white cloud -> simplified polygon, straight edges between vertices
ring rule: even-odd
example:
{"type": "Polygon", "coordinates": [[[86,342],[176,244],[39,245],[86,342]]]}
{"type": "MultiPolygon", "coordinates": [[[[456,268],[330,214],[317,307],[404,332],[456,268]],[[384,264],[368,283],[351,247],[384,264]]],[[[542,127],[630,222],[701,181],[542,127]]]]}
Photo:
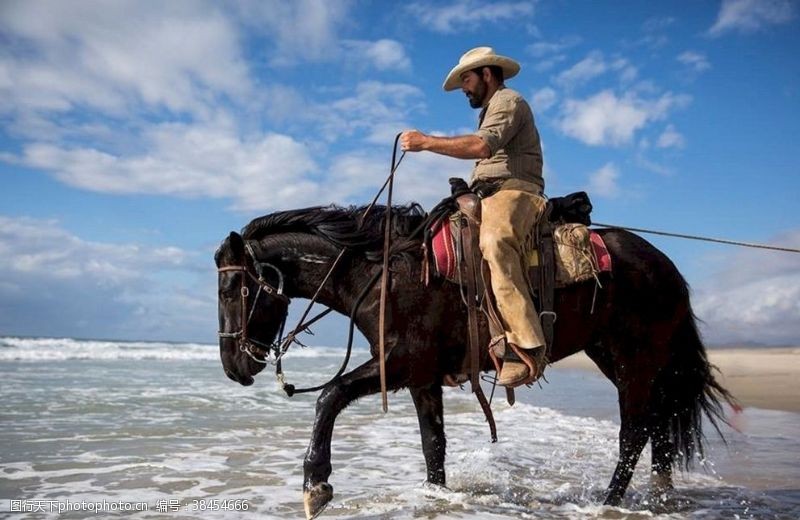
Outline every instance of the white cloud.
{"type": "Polygon", "coordinates": [[[611,69],[618,72],[621,83],[625,84],[633,82],[638,76],[638,69],[625,58],[616,58],[610,65],[611,69]]]}
{"type": "Polygon", "coordinates": [[[360,130],[366,132],[366,141],[373,144],[387,144],[394,138],[395,134],[408,127],[406,120],[410,114],[424,108],[422,91],[416,87],[408,84],[368,81],[357,84],[352,95],[315,108],[312,117],[318,118],[322,125],[322,131],[328,139],[334,140],[344,135],[352,135],[360,130]]]}
{"type": "Polygon", "coordinates": [[[120,117],[133,105],[204,116],[209,102],[219,96],[239,97],[251,89],[247,67],[242,57],[236,27],[215,9],[198,8],[197,3],[171,2],[166,4],[125,1],[111,3],[85,2],[75,3],[27,1],[4,3],[0,26],[6,38],[26,52],[0,55],[0,67],[6,79],[0,82],[0,112],[19,113],[43,111],[61,113],[86,107],[120,117]]]}
{"type": "MultiPolygon", "coordinates": [[[[635,164],[639,167],[662,176],[670,176],[675,173],[673,169],[650,160],[641,153],[639,153],[635,158],[635,164]]],[[[642,142],[641,148],[645,149],[648,147],[646,142],[642,142]]]]}
{"type": "Polygon", "coordinates": [[[387,39],[382,39],[377,41],[347,40],[343,41],[344,48],[352,54],[348,61],[355,61],[369,64],[379,70],[393,70],[408,71],[411,67],[411,60],[407,55],[403,46],[395,40],[387,39]]]}
{"type": "Polygon", "coordinates": [[[658,16],[647,19],[642,25],[642,31],[648,33],[665,30],[672,26],[677,21],[675,17],[667,16],[658,16]]]}
{"type": "Polygon", "coordinates": [[[621,83],[625,84],[630,83],[636,79],[638,75],[638,70],[625,58],[619,57],[610,61],[605,58],[602,52],[596,51],[592,51],[583,59],[568,69],[563,71],[555,78],[555,82],[564,87],[571,89],[586,83],[593,79],[611,71],[617,72],[621,83]]]}
{"type": "Polygon", "coordinates": [[[555,41],[539,41],[529,45],[525,50],[535,58],[543,58],[549,56],[561,54],[565,51],[578,45],[583,40],[577,36],[568,36],[555,41]]]}
{"type": "Polygon", "coordinates": [[[717,19],[714,24],[708,31],[709,36],[719,36],[727,32],[734,31],[745,33],[755,32],[770,26],[788,23],[796,16],[796,4],[789,0],[723,0],[717,19]]]}
{"type": "Polygon", "coordinates": [[[688,96],[666,93],[656,99],[644,99],[631,92],[619,98],[611,90],[605,90],[586,99],[568,99],[564,104],[558,126],[563,133],[590,145],[606,145],[619,146],[630,142],[637,131],[641,130],[647,123],[664,119],[671,110],[684,106],[690,101],[688,96]]]}
{"type": "Polygon", "coordinates": [[[352,0],[297,0],[289,2],[282,0],[238,0],[236,5],[240,22],[259,38],[266,37],[272,45],[264,49],[264,61],[275,67],[292,67],[308,62],[331,62],[336,61],[359,67],[369,66],[381,70],[409,71],[411,67],[411,61],[401,43],[391,39],[381,39],[374,41],[351,39],[342,39],[340,34],[351,17],[352,0]]]}
{"type": "Polygon", "coordinates": [[[556,55],[552,55],[545,59],[537,61],[537,62],[534,66],[534,71],[542,73],[549,71],[559,64],[567,60],[567,54],[558,54],[556,55]]]}
{"type": "Polygon", "coordinates": [[[664,130],[657,139],[656,146],[660,148],[683,148],[685,145],[685,140],[684,136],[675,130],[674,126],[670,124],[664,130]]]}
{"type": "Polygon", "coordinates": [[[15,2],[4,4],[0,27],[13,52],[0,54],[0,113],[13,119],[10,129],[15,135],[58,143],[67,138],[91,141],[95,148],[99,131],[106,146],[111,139],[123,149],[138,145],[140,131],[152,125],[152,120],[211,121],[245,112],[242,123],[256,129],[253,113],[286,120],[317,118],[326,108],[312,101],[312,116],[305,114],[308,102],[293,89],[272,85],[258,85],[244,60],[243,45],[248,36],[239,22],[275,42],[275,48],[265,50],[262,62],[289,64],[305,60],[339,59],[383,70],[410,70],[411,62],[402,45],[394,40],[338,40],[338,32],[351,2],[304,0],[295,2],[242,0],[236,3],[236,17],[223,15],[213,3],[193,2],[145,3],[125,0],[111,4],[90,2],[77,3],[15,2]]]}
{"type": "MultiPolygon", "coordinates": [[[[140,135],[128,137],[136,145],[115,147],[94,141],[85,145],[61,142],[32,142],[24,145],[20,155],[2,154],[0,160],[24,165],[46,171],[65,184],[85,190],[115,194],[150,194],[184,197],[205,197],[231,199],[233,209],[259,211],[330,202],[332,180],[322,177],[320,164],[328,157],[324,142],[314,142],[314,149],[288,135],[259,130],[247,131],[239,128],[242,124],[222,114],[212,121],[192,123],[158,123],[143,127],[140,135]]],[[[364,143],[378,145],[388,149],[397,133],[408,127],[409,115],[424,107],[422,93],[418,88],[404,84],[390,84],[372,81],[358,84],[349,95],[323,104],[307,99],[294,89],[277,86],[265,92],[265,104],[272,107],[269,116],[296,124],[307,134],[310,126],[315,134],[324,136],[328,143],[355,136],[364,143]]],[[[343,196],[359,192],[359,186],[347,185],[343,196]]]]}
{"type": "Polygon", "coordinates": [[[364,81],[340,90],[324,92],[324,100],[310,96],[292,87],[284,85],[272,85],[264,89],[259,103],[265,107],[265,113],[272,122],[278,124],[289,134],[307,136],[311,134],[323,138],[312,142],[318,152],[324,152],[320,146],[355,136],[367,143],[384,145],[390,142],[396,134],[409,126],[408,121],[414,113],[425,111],[424,94],[420,89],[410,84],[373,81],[364,81]]]}
{"type": "Polygon", "coordinates": [[[58,221],[27,218],[14,218],[0,215],[0,270],[11,275],[34,274],[54,279],[77,279],[88,276],[89,281],[108,284],[117,284],[141,277],[142,273],[153,268],[180,268],[187,263],[188,253],[176,247],[147,248],[136,244],[111,244],[84,241],[61,228],[58,221]]]}
{"type": "Polygon", "coordinates": [[[236,4],[240,20],[256,33],[269,38],[274,46],[264,50],[265,60],[274,66],[293,66],[302,61],[326,61],[339,54],[339,29],[347,21],[351,4],[351,0],[297,0],[289,2],[282,0],[238,0],[236,4]]]}
{"type": "Polygon", "coordinates": [[[214,302],[213,275],[198,281],[199,265],[207,265],[211,257],[201,261],[192,253],[173,246],[154,247],[130,243],[106,243],[86,241],[64,229],[57,221],[0,216],[0,306],[5,310],[0,315],[0,329],[15,334],[60,335],[149,339],[182,339],[209,340],[213,338],[214,302]]]}
{"type": "MultiPolygon", "coordinates": [[[[450,194],[448,179],[453,176],[469,179],[473,165],[471,161],[460,160],[428,152],[406,153],[396,173],[393,198],[396,203],[417,202],[428,209],[450,194]]],[[[327,191],[333,200],[350,203],[357,203],[371,199],[386,179],[389,172],[389,163],[386,156],[368,152],[352,152],[336,157],[332,164],[330,173],[331,183],[327,191]]]]}
{"type": "Polygon", "coordinates": [[[233,12],[223,13],[213,2],[178,0],[164,4],[121,0],[112,4],[88,1],[73,5],[35,1],[3,3],[0,24],[2,38],[12,44],[9,52],[0,53],[0,116],[11,123],[8,131],[21,138],[20,153],[2,153],[0,160],[43,170],[71,187],[103,193],[225,198],[238,210],[262,210],[327,201],[327,180],[321,179],[319,163],[327,160],[329,143],[352,137],[366,143],[388,145],[396,133],[407,127],[408,115],[424,107],[422,92],[411,85],[362,82],[352,88],[322,91],[323,101],[281,84],[259,85],[244,60],[245,24],[274,44],[256,64],[335,59],[359,61],[377,70],[410,70],[411,62],[402,45],[394,40],[338,40],[338,31],[350,6],[350,1],[237,1],[233,12]],[[281,133],[265,130],[264,120],[281,123],[281,133]],[[291,135],[309,136],[303,143],[291,135]]]}
{"type": "Polygon", "coordinates": [[[397,193],[397,200],[414,201],[420,202],[425,208],[429,209],[443,198],[450,195],[449,177],[458,177],[469,180],[474,165],[474,161],[456,159],[432,153],[419,153],[407,154],[397,174],[398,181],[396,185],[397,193]]]}
{"type": "MultiPolygon", "coordinates": [[[[750,249],[746,250],[732,250],[724,267],[698,288],[694,302],[695,312],[704,322],[704,332],[711,343],[758,343],[795,345],[800,338],[800,264],[794,254],[750,249]]],[[[790,247],[800,247],[800,231],[795,230],[776,237],[770,242],[790,247]]]]}
{"type": "Polygon", "coordinates": [[[571,87],[582,84],[592,79],[605,73],[609,68],[602,54],[597,51],[593,51],[585,58],[566,70],[562,72],[557,76],[556,81],[559,84],[567,87],[571,87]]]}
{"type": "Polygon", "coordinates": [[[235,10],[224,14],[214,2],[178,0],[166,4],[128,0],[110,3],[88,1],[75,4],[34,1],[26,2],[4,2],[0,29],[12,52],[0,54],[0,114],[13,117],[12,132],[26,137],[47,135],[53,141],[69,137],[86,137],[86,126],[111,117],[124,129],[149,124],[148,116],[155,115],[161,119],[214,120],[229,102],[233,111],[244,108],[248,113],[280,112],[280,104],[264,97],[264,90],[276,91],[271,85],[258,85],[245,60],[244,44],[252,37],[269,39],[261,59],[257,55],[252,63],[295,65],[304,60],[353,60],[381,70],[410,70],[410,61],[401,44],[393,40],[365,41],[361,40],[339,41],[339,26],[345,22],[350,0],[237,1],[235,10]],[[75,124],[76,113],[82,122],[75,124]]]}
{"type": "Polygon", "coordinates": [[[582,39],[577,36],[568,36],[555,41],[539,41],[526,47],[526,52],[535,58],[534,70],[538,72],[545,72],[550,70],[558,64],[568,60],[567,51],[581,43],[582,39]]]}
{"type": "Polygon", "coordinates": [[[549,87],[545,87],[538,90],[532,95],[532,103],[534,112],[543,113],[556,104],[558,96],[555,90],[549,87]]]}
{"type": "Polygon", "coordinates": [[[287,136],[273,133],[251,138],[242,138],[231,128],[225,126],[172,124],[162,124],[149,129],[145,136],[147,152],[129,155],[115,154],[89,147],[68,148],[56,145],[39,143],[27,145],[20,160],[26,165],[48,171],[68,185],[87,190],[114,194],[155,194],[188,197],[202,196],[233,199],[236,207],[243,210],[273,208],[283,200],[292,200],[299,205],[312,200],[317,192],[316,186],[307,176],[317,168],[305,146],[287,136]]]}
{"type": "Polygon", "coordinates": [[[385,157],[380,157],[376,154],[361,150],[342,154],[332,160],[327,177],[330,179],[330,188],[327,192],[331,200],[340,203],[358,203],[374,196],[382,185],[388,175],[389,163],[385,157]]]}
{"type": "Polygon", "coordinates": [[[676,18],[668,16],[652,17],[644,22],[641,27],[641,31],[646,35],[636,43],[653,49],[659,49],[665,46],[669,43],[668,30],[677,21],[676,18]]]}
{"type": "Polygon", "coordinates": [[[697,72],[701,72],[710,68],[711,66],[707,58],[704,54],[693,51],[686,51],[677,56],[677,61],[686,65],[697,72]]]}
{"type": "Polygon", "coordinates": [[[608,198],[612,198],[617,197],[620,193],[620,189],[618,183],[620,173],[618,169],[614,164],[609,162],[598,170],[590,174],[587,190],[592,196],[596,196],[608,198]]]}
{"type": "Polygon", "coordinates": [[[519,2],[504,1],[489,3],[484,3],[477,0],[458,0],[447,5],[439,5],[428,3],[414,3],[409,6],[409,10],[419,21],[422,25],[436,32],[449,33],[464,29],[477,31],[481,28],[481,24],[513,21],[533,15],[535,2],[531,1],[519,2]]]}

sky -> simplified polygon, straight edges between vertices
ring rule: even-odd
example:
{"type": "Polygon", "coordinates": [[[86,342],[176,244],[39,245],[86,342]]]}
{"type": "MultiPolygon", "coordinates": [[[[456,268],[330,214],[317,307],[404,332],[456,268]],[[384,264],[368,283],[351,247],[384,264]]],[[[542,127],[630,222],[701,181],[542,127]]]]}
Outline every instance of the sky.
{"type": "MultiPolygon", "coordinates": [[[[258,216],[278,210],[333,203],[367,204],[387,176],[394,135],[410,127],[444,136],[474,132],[478,114],[460,91],[445,93],[441,87],[447,73],[467,49],[487,45],[521,63],[521,73],[506,83],[531,102],[543,143],[548,196],[587,189],[593,201],[596,222],[800,248],[800,218],[797,213],[800,165],[800,4],[797,0],[583,1],[579,0],[394,2],[360,0],[234,1],[4,1],[0,2],[0,335],[216,342],[216,277],[213,254],[223,237],[258,216]]],[[[653,236],[645,236],[672,259],[691,285],[693,304],[709,344],[800,344],[800,256],[653,236]]],[[[407,156],[397,174],[395,202],[417,201],[427,208],[448,194],[448,177],[469,177],[470,162],[422,153],[407,156]]],[[[346,336],[346,322],[340,319],[317,326],[317,343],[340,344],[346,336]]],[[[304,306],[296,301],[293,316],[304,306]]]]}

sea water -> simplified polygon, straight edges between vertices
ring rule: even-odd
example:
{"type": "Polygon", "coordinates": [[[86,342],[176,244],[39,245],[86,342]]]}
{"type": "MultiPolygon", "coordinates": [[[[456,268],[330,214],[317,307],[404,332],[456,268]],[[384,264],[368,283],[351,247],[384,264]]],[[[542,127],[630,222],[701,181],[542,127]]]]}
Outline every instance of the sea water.
{"type": "MultiPolygon", "coordinates": [[[[216,345],[48,339],[0,338],[0,518],[80,518],[127,517],[148,519],[219,518],[302,518],[302,462],[313,420],[315,395],[283,395],[268,367],[251,387],[242,387],[224,377],[216,345]]],[[[748,408],[733,420],[739,431],[725,427],[726,446],[708,425],[709,441],[706,456],[693,471],[676,474],[676,490],[668,496],[654,498],[649,492],[649,449],[644,452],[621,508],[601,506],[618,455],[616,391],[603,377],[587,371],[560,369],[556,365],[547,372],[548,384],[518,391],[518,403],[510,408],[498,392],[493,403],[500,441],[493,445],[479,406],[466,389],[445,390],[445,423],[447,435],[447,489],[424,485],[425,471],[414,407],[407,391],[389,394],[389,412],[383,415],[377,395],[365,398],[347,408],[337,420],[332,448],[334,498],[322,518],[427,519],[560,518],[800,518],[800,414],[748,408]]],[[[313,347],[290,352],[285,365],[290,382],[303,386],[323,382],[335,372],[344,353],[340,349],[313,347]]],[[[367,359],[364,350],[356,352],[351,367],[367,359]]]]}

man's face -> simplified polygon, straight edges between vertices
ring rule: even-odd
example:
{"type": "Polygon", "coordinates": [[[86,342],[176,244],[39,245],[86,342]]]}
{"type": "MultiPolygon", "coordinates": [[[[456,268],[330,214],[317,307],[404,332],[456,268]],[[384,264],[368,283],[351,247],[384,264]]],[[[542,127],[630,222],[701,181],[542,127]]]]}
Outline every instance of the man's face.
{"type": "Polygon", "coordinates": [[[474,71],[466,71],[461,76],[461,88],[468,98],[472,108],[478,108],[482,107],[488,89],[486,83],[481,76],[474,71]]]}

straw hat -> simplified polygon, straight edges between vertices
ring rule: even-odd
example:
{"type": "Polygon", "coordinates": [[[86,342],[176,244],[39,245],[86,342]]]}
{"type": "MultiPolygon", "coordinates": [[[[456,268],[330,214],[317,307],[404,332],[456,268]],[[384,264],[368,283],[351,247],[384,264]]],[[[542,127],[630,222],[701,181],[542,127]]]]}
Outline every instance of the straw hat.
{"type": "Polygon", "coordinates": [[[519,63],[512,59],[504,56],[497,55],[492,47],[477,47],[466,52],[459,60],[458,64],[449,73],[443,85],[444,91],[450,91],[458,89],[461,84],[461,74],[467,71],[484,66],[499,66],[503,69],[504,79],[510,78],[516,75],[520,69],[519,63]]]}

